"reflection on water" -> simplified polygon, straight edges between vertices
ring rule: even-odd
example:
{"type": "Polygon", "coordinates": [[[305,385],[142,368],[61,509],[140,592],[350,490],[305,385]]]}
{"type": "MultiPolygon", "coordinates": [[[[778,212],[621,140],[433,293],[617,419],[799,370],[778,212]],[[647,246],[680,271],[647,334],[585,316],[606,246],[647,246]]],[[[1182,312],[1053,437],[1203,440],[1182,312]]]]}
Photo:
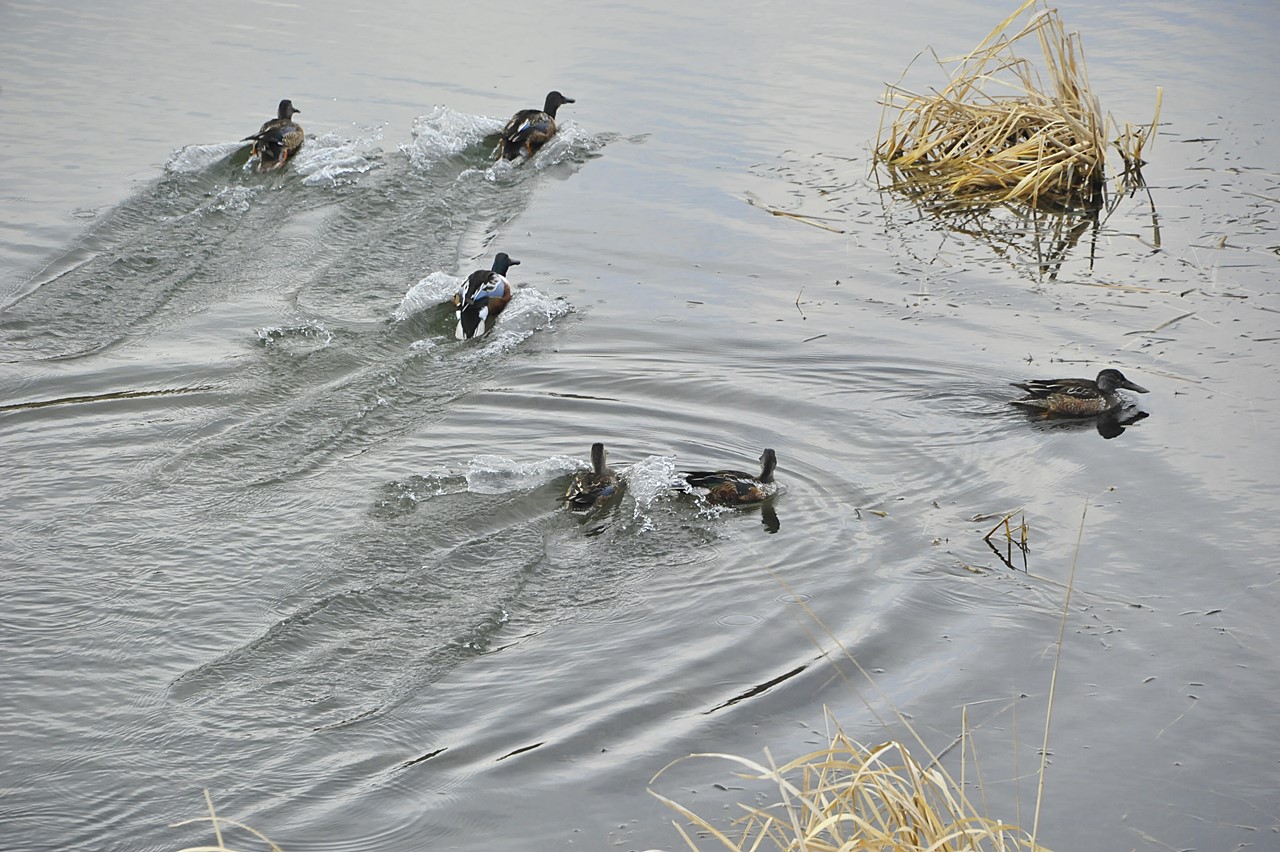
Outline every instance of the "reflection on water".
{"type": "Polygon", "coordinates": [[[767,532],[771,534],[776,534],[781,528],[780,520],[776,511],[774,504],[776,498],[768,498],[761,506],[761,522],[767,532]]]}
{"type": "Polygon", "coordinates": [[[1003,539],[1003,550],[989,536],[983,539],[990,549],[1003,564],[1011,570],[1021,570],[1025,572],[1029,571],[1028,561],[1029,547],[1026,542],[1007,537],[1003,539]]]}
{"type": "MultiPolygon", "coordinates": [[[[930,194],[916,193],[907,185],[896,184],[892,190],[906,196],[939,227],[986,245],[994,255],[1007,261],[1019,272],[1035,279],[1055,280],[1063,262],[1086,234],[1090,234],[1090,269],[1096,256],[1099,210],[1082,208],[1054,210],[1018,203],[995,205],[981,205],[937,198],[930,194]]],[[[887,213],[896,218],[892,205],[886,196],[887,213]]]]}
{"type": "Polygon", "coordinates": [[[997,204],[968,201],[919,187],[909,181],[896,181],[881,192],[886,214],[906,227],[911,227],[911,217],[899,209],[899,197],[928,218],[936,227],[985,245],[993,255],[1006,261],[1018,272],[1035,280],[1057,281],[1062,265],[1084,238],[1088,236],[1087,270],[1094,270],[1098,257],[1102,227],[1123,202],[1143,192],[1150,205],[1151,227],[1150,244],[1157,250],[1160,245],[1159,219],[1155,204],[1140,170],[1125,170],[1117,180],[1117,187],[1107,195],[1100,207],[1057,207],[1044,202],[1034,205],[1017,201],[997,204]]]}
{"type": "Polygon", "coordinates": [[[733,523],[735,518],[749,518],[759,514],[759,521],[766,532],[771,535],[779,532],[782,526],[777,509],[778,502],[782,500],[783,494],[782,490],[770,495],[759,503],[736,506],[727,506],[710,503],[702,497],[688,492],[686,486],[672,484],[671,489],[671,496],[675,504],[692,516],[716,523],[733,523]]]}
{"type": "Polygon", "coordinates": [[[1033,411],[1018,414],[1036,429],[1042,431],[1073,432],[1094,430],[1105,439],[1111,439],[1122,435],[1128,427],[1150,417],[1149,413],[1132,404],[1117,407],[1101,414],[1090,417],[1074,417],[1070,418],[1049,416],[1033,411]]]}

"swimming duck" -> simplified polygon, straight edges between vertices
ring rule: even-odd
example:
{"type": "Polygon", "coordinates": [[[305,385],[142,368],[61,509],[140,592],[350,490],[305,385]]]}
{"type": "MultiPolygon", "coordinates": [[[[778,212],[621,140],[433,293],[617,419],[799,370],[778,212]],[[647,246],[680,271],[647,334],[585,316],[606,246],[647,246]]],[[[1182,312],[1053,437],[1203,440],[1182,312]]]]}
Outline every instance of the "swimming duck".
{"type": "Polygon", "coordinates": [[[591,452],[592,471],[578,471],[562,499],[574,510],[584,511],[607,501],[617,492],[617,480],[615,475],[606,465],[606,452],[603,443],[597,442],[592,445],[591,452]]]}
{"type": "Polygon", "coordinates": [[[774,449],[765,448],[760,457],[762,468],[758,476],[744,472],[731,470],[686,472],[680,473],[685,483],[705,495],[708,502],[727,505],[739,505],[762,502],[773,490],[774,480],[773,476],[777,463],[774,449]]]}
{"type": "Polygon", "coordinates": [[[292,115],[302,112],[293,106],[291,100],[285,99],[279,102],[277,117],[264,123],[257,134],[247,137],[240,141],[253,141],[252,155],[259,156],[259,168],[278,168],[300,149],[304,140],[304,132],[301,126],[292,121],[292,115]]]}
{"type": "Polygon", "coordinates": [[[1055,415],[1071,417],[1085,417],[1097,415],[1119,407],[1124,400],[1116,391],[1121,388],[1147,394],[1148,390],[1127,379],[1119,370],[1108,368],[1099,372],[1095,380],[1079,378],[1048,380],[1033,380],[1023,383],[1012,384],[1029,394],[1024,398],[1010,401],[1011,404],[1043,412],[1045,416],[1055,415]]]}
{"type": "Polygon", "coordinates": [[[517,112],[506,124],[502,131],[497,153],[497,159],[513,160],[520,156],[530,157],[539,150],[557,131],[555,118],[558,107],[568,103],[575,103],[574,99],[566,97],[556,90],[547,94],[543,109],[527,109],[517,112]]]}
{"type": "Polygon", "coordinates": [[[470,339],[482,335],[488,330],[512,297],[513,290],[505,276],[510,266],[519,265],[519,261],[500,251],[496,256],[491,270],[478,270],[470,274],[460,286],[453,299],[457,321],[455,335],[458,340],[470,339]]]}

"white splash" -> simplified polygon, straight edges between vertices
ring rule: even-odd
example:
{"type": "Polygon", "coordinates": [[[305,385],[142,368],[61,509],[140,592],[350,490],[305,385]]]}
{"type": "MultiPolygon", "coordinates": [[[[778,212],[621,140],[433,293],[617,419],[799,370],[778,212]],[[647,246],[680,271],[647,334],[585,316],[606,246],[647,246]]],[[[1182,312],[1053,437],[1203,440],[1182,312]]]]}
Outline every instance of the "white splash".
{"type": "Polygon", "coordinates": [[[403,321],[418,313],[449,301],[461,285],[462,279],[440,271],[436,271],[421,279],[409,289],[391,316],[396,321],[403,321]]]}
{"type": "Polygon", "coordinates": [[[197,209],[195,213],[209,212],[243,214],[249,212],[251,199],[262,189],[257,186],[223,186],[208,203],[197,209]]]}
{"type": "Polygon", "coordinates": [[[655,500],[669,496],[673,483],[677,481],[676,470],[676,460],[674,456],[646,456],[631,465],[624,473],[629,495],[636,501],[636,513],[647,510],[655,500]]]}
{"type": "Polygon", "coordinates": [[[186,146],[173,152],[164,167],[164,171],[169,174],[180,175],[196,174],[229,157],[249,144],[242,142],[231,142],[209,145],[196,145],[186,146]]]}
{"type": "Polygon", "coordinates": [[[570,119],[558,124],[557,133],[529,160],[527,165],[539,170],[550,168],[568,159],[578,159],[603,147],[604,138],[591,135],[576,122],[570,119]]]}
{"type": "Polygon", "coordinates": [[[399,146],[415,168],[424,168],[442,159],[458,154],[471,147],[480,144],[486,137],[500,132],[504,124],[502,120],[462,113],[443,106],[435,106],[430,113],[416,119],[411,130],[412,142],[399,146]]]}
{"type": "Polygon", "coordinates": [[[343,183],[355,183],[354,176],[366,173],[378,166],[383,151],[378,144],[382,139],[381,127],[360,129],[369,135],[346,138],[334,132],[325,133],[315,137],[308,137],[302,148],[291,160],[290,167],[302,177],[305,185],[312,186],[333,186],[343,183]]]}
{"type": "Polygon", "coordinates": [[[499,455],[482,455],[471,459],[465,474],[469,491],[477,494],[496,495],[520,491],[529,491],[553,480],[583,468],[582,461],[564,456],[554,456],[545,460],[530,462],[518,462],[499,455]]]}
{"type": "Polygon", "coordinates": [[[334,335],[321,321],[309,319],[291,325],[261,327],[257,332],[258,338],[265,346],[274,347],[291,354],[305,354],[326,348],[332,343],[334,335]]]}

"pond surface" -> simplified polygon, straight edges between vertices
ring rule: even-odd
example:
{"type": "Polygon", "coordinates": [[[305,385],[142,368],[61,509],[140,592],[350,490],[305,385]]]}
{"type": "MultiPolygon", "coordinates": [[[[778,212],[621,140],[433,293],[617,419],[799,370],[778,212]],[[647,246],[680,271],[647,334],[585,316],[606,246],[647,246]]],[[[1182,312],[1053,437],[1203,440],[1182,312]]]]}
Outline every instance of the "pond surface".
{"type": "MultiPolygon", "coordinates": [[[[959,231],[879,192],[867,159],[881,120],[878,98],[927,45],[945,57],[969,51],[1014,7],[995,3],[747,4],[430,7],[398,1],[356,10],[343,3],[72,3],[1,7],[0,426],[4,456],[0,641],[0,835],[4,849],[171,849],[213,841],[207,827],[168,825],[201,814],[206,787],[221,810],[290,849],[684,849],[648,782],[667,762],[696,751],[791,759],[826,742],[824,707],[858,740],[912,739],[895,708],[933,752],[945,749],[968,725],[989,812],[1029,828],[1066,585],[1073,584],[1057,672],[1040,839],[1052,849],[1267,848],[1280,830],[1280,647],[1277,640],[1280,450],[1272,433],[1280,327],[1275,5],[1082,2],[1061,12],[1084,37],[1093,89],[1119,121],[1148,122],[1162,85],[1161,133],[1148,154],[1150,191],[1130,198],[1041,275],[1034,240],[1010,246],[959,231]],[[1044,424],[1010,410],[1011,380],[1094,373],[1113,365],[1150,390],[1122,424],[1044,424]],[[777,449],[781,492],[761,509],[716,510],[666,487],[679,468],[753,467],[763,446],[777,449]],[[452,340],[451,288],[502,250],[517,258],[517,294],[492,335],[464,346],[452,340]],[[486,136],[555,87],[570,96],[557,140],[523,167],[491,166],[486,136]],[[256,174],[239,144],[285,97],[293,98],[310,141],[284,172],[256,174]],[[607,511],[572,516],[556,500],[599,439],[626,486],[607,511]],[[1028,555],[983,536],[1013,509],[1028,524],[1028,555]]],[[[724,763],[692,761],[663,776],[655,788],[714,819],[754,796],[724,763]]],[[[926,54],[904,81],[922,90],[942,81],[926,54]]]]}

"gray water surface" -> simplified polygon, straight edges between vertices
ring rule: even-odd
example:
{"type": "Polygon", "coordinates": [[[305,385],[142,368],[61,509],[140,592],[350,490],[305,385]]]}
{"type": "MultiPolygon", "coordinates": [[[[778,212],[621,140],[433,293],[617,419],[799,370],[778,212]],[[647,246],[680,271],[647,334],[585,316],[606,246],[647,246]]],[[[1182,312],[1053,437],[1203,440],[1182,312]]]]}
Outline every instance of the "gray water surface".
{"type": "MultiPolygon", "coordinates": [[[[1275,34],[1280,12],[1270,6],[1084,2],[1061,13],[1084,37],[1093,89],[1120,121],[1149,122],[1158,85],[1166,92],[1145,193],[1130,197],[1043,275],[1033,240],[1009,247],[958,231],[879,191],[868,166],[884,88],[925,48],[962,55],[1013,9],[1000,3],[623,7],[219,4],[68,3],[0,7],[0,199],[0,426],[4,455],[0,640],[0,848],[169,850],[213,841],[206,826],[168,826],[201,813],[207,787],[223,815],[250,824],[287,849],[684,849],[648,782],[668,762],[695,751],[788,759],[825,743],[825,709],[857,740],[909,739],[893,708],[938,752],[970,725],[990,813],[1029,828],[1066,583],[1074,582],[1058,669],[1040,838],[1051,849],[1269,848],[1280,829],[1276,531],[1275,367],[1280,324],[1275,34]],[[1007,407],[1015,379],[1094,373],[1114,365],[1149,389],[1122,433],[1030,420],[1007,407]],[[518,258],[516,296],[489,338],[460,346],[445,303],[457,281],[502,250],[518,258]],[[678,468],[752,467],[764,446],[777,449],[781,492],[763,508],[723,511],[666,488],[678,468]],[[487,136],[554,87],[571,96],[557,140],[523,167],[492,166],[487,136]],[[285,97],[293,98],[310,141],[284,172],[257,174],[239,144],[285,97]],[[625,480],[624,496],[603,513],[572,516],[556,500],[598,439],[625,480]],[[1029,554],[992,550],[982,536],[1015,507],[1029,523],[1029,554]],[[762,205],[817,218],[826,228],[767,214],[762,205]]],[[[663,776],[656,788],[713,819],[754,796],[725,764],[692,761],[663,776]]],[[[926,54],[907,76],[920,89],[941,84],[926,54]]]]}

